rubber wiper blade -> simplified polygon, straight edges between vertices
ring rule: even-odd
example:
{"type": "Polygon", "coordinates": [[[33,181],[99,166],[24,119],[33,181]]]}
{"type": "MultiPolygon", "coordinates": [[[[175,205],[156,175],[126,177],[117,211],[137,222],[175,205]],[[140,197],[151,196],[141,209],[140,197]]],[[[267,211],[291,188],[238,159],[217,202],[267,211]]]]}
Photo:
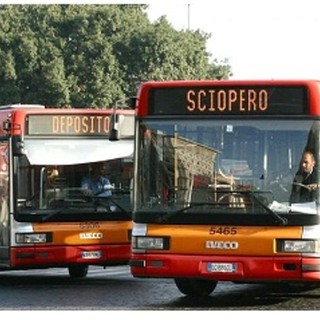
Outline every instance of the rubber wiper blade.
{"type": "Polygon", "coordinates": [[[202,202],[199,202],[195,203],[190,203],[186,206],[180,209],[168,212],[164,215],[158,218],[157,221],[158,222],[164,222],[173,217],[188,210],[193,208],[202,206],[207,205],[215,205],[215,203],[202,202]]]}
{"type": "Polygon", "coordinates": [[[111,204],[113,204],[119,209],[125,213],[128,217],[131,217],[131,212],[129,212],[129,211],[119,204],[120,203],[111,198],[109,200],[111,204]]]}
{"type": "MultiPolygon", "coordinates": [[[[280,224],[281,225],[287,225],[288,221],[287,219],[282,217],[276,212],[271,209],[256,196],[256,192],[250,191],[247,192],[252,200],[257,203],[262,207],[276,219],[276,222],[280,224]]],[[[259,192],[257,193],[261,193],[263,192],[259,192]]]]}
{"type": "Polygon", "coordinates": [[[65,207],[60,208],[57,210],[43,217],[42,219],[43,223],[44,221],[48,221],[53,217],[60,214],[60,213],[64,212],[69,209],[71,208],[69,206],[65,206],[65,207]]]}

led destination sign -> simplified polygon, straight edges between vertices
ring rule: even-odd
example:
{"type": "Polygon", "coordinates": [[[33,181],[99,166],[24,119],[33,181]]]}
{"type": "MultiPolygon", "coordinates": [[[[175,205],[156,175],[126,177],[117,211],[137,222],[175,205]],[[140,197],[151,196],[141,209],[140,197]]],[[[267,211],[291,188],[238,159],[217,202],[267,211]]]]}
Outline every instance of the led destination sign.
{"type": "Polygon", "coordinates": [[[81,115],[63,114],[57,115],[29,115],[27,119],[27,131],[29,135],[82,135],[91,136],[104,135],[109,134],[111,121],[110,115],[86,114],[81,115]]]}
{"type": "Polygon", "coordinates": [[[150,89],[150,98],[149,100],[150,114],[167,115],[237,115],[242,114],[247,115],[262,114],[293,115],[306,114],[308,110],[308,101],[307,88],[303,86],[236,86],[218,86],[214,87],[210,86],[189,87],[154,88],[150,89]]]}

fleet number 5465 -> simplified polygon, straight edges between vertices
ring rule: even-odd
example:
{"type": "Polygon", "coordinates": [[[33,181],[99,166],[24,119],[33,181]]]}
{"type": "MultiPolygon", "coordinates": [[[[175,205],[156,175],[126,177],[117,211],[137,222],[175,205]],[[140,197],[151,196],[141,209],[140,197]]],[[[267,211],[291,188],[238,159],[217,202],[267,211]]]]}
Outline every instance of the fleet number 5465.
{"type": "Polygon", "coordinates": [[[211,227],[209,230],[209,234],[212,235],[218,234],[221,235],[236,235],[237,233],[237,228],[235,227],[224,227],[219,226],[215,227],[211,227]]]}

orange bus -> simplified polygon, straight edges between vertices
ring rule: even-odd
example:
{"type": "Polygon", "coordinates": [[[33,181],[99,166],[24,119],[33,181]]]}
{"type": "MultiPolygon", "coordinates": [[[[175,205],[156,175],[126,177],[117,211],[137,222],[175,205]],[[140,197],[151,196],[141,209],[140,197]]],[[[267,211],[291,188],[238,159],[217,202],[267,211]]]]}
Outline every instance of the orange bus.
{"type": "Polygon", "coordinates": [[[129,263],[132,223],[130,185],[133,173],[133,154],[134,110],[92,109],[64,109],[50,108],[40,105],[19,105],[0,106],[0,266],[0,270],[36,269],[54,267],[68,268],[71,277],[79,278],[87,276],[89,265],[103,266],[124,265],[129,263]],[[110,194],[106,197],[90,196],[84,194],[81,185],[82,177],[90,174],[91,167],[97,162],[109,166],[110,194]]]}
{"type": "Polygon", "coordinates": [[[313,153],[315,179],[319,179],[320,103],[320,81],[289,80],[272,80],[264,81],[234,80],[206,81],[178,81],[146,82],[140,86],[136,102],[137,113],[135,139],[134,203],[133,216],[131,272],[134,277],[155,278],[172,278],[182,294],[193,296],[205,296],[211,294],[219,281],[244,282],[289,282],[311,283],[320,281],[320,257],[319,180],[315,180],[311,188],[297,179],[304,162],[302,156],[305,151],[313,153]],[[302,189],[307,190],[308,197],[295,200],[291,198],[295,182],[302,189]]]}

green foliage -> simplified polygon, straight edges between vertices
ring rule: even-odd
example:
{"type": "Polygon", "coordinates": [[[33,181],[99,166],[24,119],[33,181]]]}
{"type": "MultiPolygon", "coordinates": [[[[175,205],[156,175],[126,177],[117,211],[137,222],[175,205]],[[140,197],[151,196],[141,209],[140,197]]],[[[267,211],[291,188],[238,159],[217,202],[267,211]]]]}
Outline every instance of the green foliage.
{"type": "Polygon", "coordinates": [[[64,107],[86,107],[109,108],[117,101],[136,94],[137,85],[142,81],[149,80],[182,79],[227,79],[231,74],[227,61],[219,62],[215,60],[210,64],[210,56],[206,50],[206,42],[209,36],[203,32],[187,30],[176,31],[163,16],[155,23],[150,22],[145,11],[147,5],[113,5],[4,5],[0,6],[0,87],[0,105],[16,103],[33,103],[64,107]]]}

